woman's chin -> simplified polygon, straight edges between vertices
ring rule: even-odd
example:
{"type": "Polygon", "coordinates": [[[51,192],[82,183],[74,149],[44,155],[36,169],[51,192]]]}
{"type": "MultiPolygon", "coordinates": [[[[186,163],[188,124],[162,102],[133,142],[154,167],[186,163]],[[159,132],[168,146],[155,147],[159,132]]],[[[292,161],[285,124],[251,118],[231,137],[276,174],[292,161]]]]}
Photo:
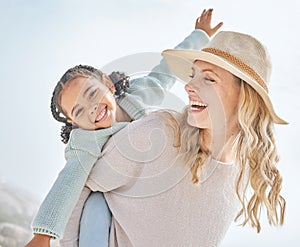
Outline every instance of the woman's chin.
{"type": "Polygon", "coordinates": [[[199,118],[199,119],[189,115],[187,119],[187,123],[191,126],[196,127],[200,129],[208,129],[210,126],[207,119],[205,119],[199,118]]]}

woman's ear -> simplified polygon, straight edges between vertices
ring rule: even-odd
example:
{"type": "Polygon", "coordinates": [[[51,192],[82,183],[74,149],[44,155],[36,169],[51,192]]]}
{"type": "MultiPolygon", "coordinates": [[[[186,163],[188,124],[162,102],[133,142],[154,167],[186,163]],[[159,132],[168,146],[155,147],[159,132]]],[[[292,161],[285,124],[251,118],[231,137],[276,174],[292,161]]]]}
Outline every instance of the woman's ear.
{"type": "Polygon", "coordinates": [[[115,92],[115,87],[112,81],[108,75],[104,74],[103,74],[102,78],[103,82],[110,90],[113,95],[115,92]]]}

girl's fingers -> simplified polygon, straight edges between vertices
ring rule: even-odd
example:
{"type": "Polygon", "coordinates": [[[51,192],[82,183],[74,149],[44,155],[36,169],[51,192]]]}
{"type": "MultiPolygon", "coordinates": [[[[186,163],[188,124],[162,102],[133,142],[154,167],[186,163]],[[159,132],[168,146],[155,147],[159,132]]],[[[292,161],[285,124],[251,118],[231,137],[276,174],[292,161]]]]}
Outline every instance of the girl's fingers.
{"type": "Polygon", "coordinates": [[[220,28],[223,24],[223,22],[218,23],[213,29],[212,29],[215,34],[220,28]]]}
{"type": "Polygon", "coordinates": [[[211,18],[212,16],[213,9],[209,9],[207,12],[207,18],[211,18]]]}

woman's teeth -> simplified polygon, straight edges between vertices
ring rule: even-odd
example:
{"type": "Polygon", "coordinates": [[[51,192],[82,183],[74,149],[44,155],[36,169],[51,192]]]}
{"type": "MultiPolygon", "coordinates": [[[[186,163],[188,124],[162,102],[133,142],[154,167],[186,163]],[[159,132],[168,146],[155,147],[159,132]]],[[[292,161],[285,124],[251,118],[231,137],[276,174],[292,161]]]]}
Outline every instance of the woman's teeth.
{"type": "Polygon", "coordinates": [[[102,119],[105,115],[107,111],[107,107],[106,107],[99,113],[100,114],[96,117],[95,122],[98,122],[102,120],[102,119]]]}
{"type": "Polygon", "coordinates": [[[197,101],[190,101],[190,108],[193,110],[201,110],[205,109],[208,105],[204,103],[197,101]]]}

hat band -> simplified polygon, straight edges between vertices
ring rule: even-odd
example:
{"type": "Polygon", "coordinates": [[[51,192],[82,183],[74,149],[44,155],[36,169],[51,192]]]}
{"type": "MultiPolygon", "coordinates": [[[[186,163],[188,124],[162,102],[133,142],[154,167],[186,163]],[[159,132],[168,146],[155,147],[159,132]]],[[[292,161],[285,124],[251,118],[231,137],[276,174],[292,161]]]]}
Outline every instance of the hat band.
{"type": "Polygon", "coordinates": [[[259,85],[263,87],[264,88],[267,93],[268,91],[268,89],[266,84],[265,83],[257,73],[250,67],[239,59],[232,55],[228,53],[218,49],[212,48],[205,48],[201,50],[207,52],[208,52],[226,59],[244,71],[259,83],[259,85]]]}

